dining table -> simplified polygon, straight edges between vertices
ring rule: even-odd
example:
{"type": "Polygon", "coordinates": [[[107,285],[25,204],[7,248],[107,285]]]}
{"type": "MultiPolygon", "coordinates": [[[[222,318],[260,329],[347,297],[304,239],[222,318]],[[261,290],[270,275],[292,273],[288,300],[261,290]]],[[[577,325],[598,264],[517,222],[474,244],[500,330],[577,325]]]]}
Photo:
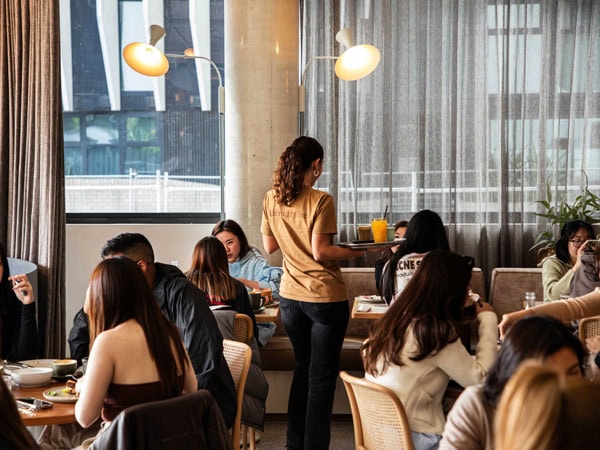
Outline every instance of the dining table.
{"type": "Polygon", "coordinates": [[[351,313],[351,317],[354,319],[369,319],[373,320],[382,318],[384,314],[388,311],[389,307],[379,296],[373,295],[361,295],[356,297],[355,297],[351,313]]]}
{"type": "MultiPolygon", "coordinates": [[[[75,414],[75,403],[67,403],[53,402],[53,407],[30,412],[20,408],[20,416],[25,426],[32,426],[76,423],[75,414]]],[[[51,389],[61,390],[65,387],[65,383],[51,382],[53,383],[38,387],[22,387],[13,382],[11,389],[11,393],[15,399],[31,397],[41,399],[45,399],[43,394],[46,390],[51,389]]]]}
{"type": "Polygon", "coordinates": [[[279,312],[279,304],[269,304],[262,307],[258,310],[254,312],[256,322],[276,322],[279,312]]]}

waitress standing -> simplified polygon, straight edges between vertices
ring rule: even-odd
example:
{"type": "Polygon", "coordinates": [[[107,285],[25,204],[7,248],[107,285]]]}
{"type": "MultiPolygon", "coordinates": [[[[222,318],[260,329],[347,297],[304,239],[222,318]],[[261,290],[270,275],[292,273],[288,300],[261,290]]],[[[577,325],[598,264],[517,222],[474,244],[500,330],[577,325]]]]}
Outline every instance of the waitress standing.
{"type": "Polygon", "coordinates": [[[312,188],[323,171],[323,147],[312,137],[301,136],[293,141],[280,155],[273,179],[273,188],[264,196],[261,230],[265,250],[270,254],[279,249],[282,251],[284,272],[280,287],[280,309],[282,321],[293,347],[295,358],[295,366],[288,405],[287,449],[328,449],[330,440],[330,421],[341,350],[349,318],[349,306],[338,260],[360,256],[363,252],[332,245],[332,237],[338,232],[332,195],[312,188]]]}

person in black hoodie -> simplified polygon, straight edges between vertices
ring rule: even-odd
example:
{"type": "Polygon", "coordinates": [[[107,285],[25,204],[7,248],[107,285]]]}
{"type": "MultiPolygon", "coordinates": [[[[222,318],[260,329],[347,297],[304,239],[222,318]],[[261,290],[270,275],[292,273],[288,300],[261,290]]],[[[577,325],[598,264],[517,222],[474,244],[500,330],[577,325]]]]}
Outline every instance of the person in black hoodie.
{"type": "Polygon", "coordinates": [[[0,358],[12,361],[32,359],[36,357],[37,349],[37,332],[35,300],[32,287],[26,274],[9,275],[8,261],[4,246],[0,243],[0,358]]]}
{"type": "MultiPolygon", "coordinates": [[[[105,259],[119,256],[126,257],[136,262],[143,272],[153,292],[161,312],[177,326],[190,356],[198,382],[198,389],[208,389],[216,399],[228,427],[232,426],[236,413],[236,396],[234,383],[223,354],[223,339],[215,319],[208,306],[206,294],[191,283],[177,267],[156,262],[151,244],[144,236],[138,233],[123,233],[108,241],[101,250],[101,257],[105,259]]],[[[78,360],[87,355],[89,351],[89,332],[88,319],[82,309],[75,315],[73,327],[69,335],[69,342],[71,357],[78,360]]]]}

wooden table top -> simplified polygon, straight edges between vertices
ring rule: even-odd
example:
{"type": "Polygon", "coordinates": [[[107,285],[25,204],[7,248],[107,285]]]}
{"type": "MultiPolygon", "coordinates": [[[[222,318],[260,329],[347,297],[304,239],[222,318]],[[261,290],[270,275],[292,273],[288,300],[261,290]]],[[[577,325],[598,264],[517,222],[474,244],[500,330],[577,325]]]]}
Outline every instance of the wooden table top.
{"type": "Polygon", "coordinates": [[[259,313],[255,313],[256,322],[276,322],[279,312],[279,306],[270,306],[268,307],[264,307],[263,311],[259,313]]]}
{"type": "Polygon", "coordinates": [[[351,313],[351,317],[355,319],[370,319],[372,320],[381,318],[386,313],[389,308],[386,304],[378,303],[362,303],[359,301],[359,297],[356,297],[353,306],[351,313]],[[361,306],[368,306],[370,310],[366,311],[360,311],[357,309],[361,306]]]}
{"type": "MultiPolygon", "coordinates": [[[[37,411],[32,414],[21,412],[21,417],[25,426],[31,426],[73,423],[76,421],[74,409],[76,403],[62,403],[54,402],[53,407],[46,409],[37,411]]],[[[31,397],[40,399],[44,399],[43,392],[49,389],[54,388],[58,390],[62,389],[66,383],[55,383],[53,382],[47,385],[39,387],[21,387],[13,383],[12,388],[12,394],[14,398],[24,398],[31,397]]]]}

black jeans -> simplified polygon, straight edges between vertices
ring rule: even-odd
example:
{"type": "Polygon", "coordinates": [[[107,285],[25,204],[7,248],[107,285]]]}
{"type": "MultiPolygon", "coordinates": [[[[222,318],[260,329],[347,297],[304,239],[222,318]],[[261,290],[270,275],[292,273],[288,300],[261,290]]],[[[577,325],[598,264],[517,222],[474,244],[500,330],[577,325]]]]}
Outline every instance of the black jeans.
{"type": "Polygon", "coordinates": [[[349,306],[347,301],[328,303],[312,303],[281,298],[280,303],[281,318],[294,350],[296,364],[289,396],[288,411],[287,447],[297,449],[303,448],[312,450],[329,448],[330,436],[330,423],[337,377],[339,372],[341,350],[349,318],[349,306]]]}

